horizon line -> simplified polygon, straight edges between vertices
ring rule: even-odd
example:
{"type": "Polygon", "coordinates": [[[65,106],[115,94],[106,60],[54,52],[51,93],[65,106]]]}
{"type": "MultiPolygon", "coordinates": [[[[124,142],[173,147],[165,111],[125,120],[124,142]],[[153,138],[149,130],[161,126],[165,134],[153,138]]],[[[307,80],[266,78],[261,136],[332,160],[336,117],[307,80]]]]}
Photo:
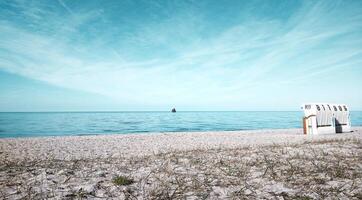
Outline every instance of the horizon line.
{"type": "MultiPolygon", "coordinates": [[[[171,112],[171,109],[170,111],[168,110],[117,110],[113,111],[105,110],[99,110],[79,111],[70,111],[64,110],[66,111],[0,111],[0,113],[48,113],[67,112],[171,112]]],[[[276,111],[284,112],[299,111],[297,110],[180,110],[182,111],[177,110],[177,112],[267,112],[276,112],[276,111]]]]}
{"type": "MultiPolygon", "coordinates": [[[[125,111],[120,110],[116,111],[105,111],[99,110],[101,111],[0,111],[0,113],[117,113],[126,112],[124,113],[131,112],[170,112],[172,111],[160,110],[135,110],[125,111]]],[[[180,112],[302,112],[302,110],[184,110],[180,111],[178,111],[175,113],[180,112]]],[[[361,112],[362,110],[351,110],[349,111],[356,112],[361,112]]]]}

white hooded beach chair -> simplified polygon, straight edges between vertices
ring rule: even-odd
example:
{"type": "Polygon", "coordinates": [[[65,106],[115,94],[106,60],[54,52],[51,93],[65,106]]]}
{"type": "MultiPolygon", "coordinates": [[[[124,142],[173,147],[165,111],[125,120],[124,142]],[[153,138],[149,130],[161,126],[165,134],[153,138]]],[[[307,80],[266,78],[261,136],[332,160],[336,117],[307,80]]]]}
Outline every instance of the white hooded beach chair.
{"type": "Polygon", "coordinates": [[[310,134],[314,135],[323,134],[337,133],[350,132],[351,130],[351,126],[349,110],[347,106],[343,104],[314,103],[310,103],[308,104],[303,104],[302,108],[304,112],[303,123],[304,134],[310,134]]]}

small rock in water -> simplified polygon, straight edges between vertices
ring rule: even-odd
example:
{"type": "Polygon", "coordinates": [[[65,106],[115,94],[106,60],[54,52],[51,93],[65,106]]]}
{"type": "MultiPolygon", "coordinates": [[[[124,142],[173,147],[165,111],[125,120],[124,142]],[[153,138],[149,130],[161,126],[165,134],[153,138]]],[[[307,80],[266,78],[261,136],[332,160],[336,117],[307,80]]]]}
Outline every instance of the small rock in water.
{"type": "Polygon", "coordinates": [[[174,108],[173,107],[172,112],[176,112],[176,109],[174,108]]]}

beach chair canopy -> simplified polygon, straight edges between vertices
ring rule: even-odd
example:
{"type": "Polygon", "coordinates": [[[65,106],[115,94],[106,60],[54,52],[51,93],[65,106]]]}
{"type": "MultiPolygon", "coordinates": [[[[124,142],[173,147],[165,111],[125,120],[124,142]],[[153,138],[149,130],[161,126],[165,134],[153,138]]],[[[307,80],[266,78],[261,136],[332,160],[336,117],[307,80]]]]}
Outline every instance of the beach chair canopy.
{"type": "Polygon", "coordinates": [[[302,108],[304,112],[303,127],[308,129],[308,125],[312,129],[316,129],[320,128],[320,130],[307,130],[307,132],[330,132],[334,130],[336,132],[344,132],[350,130],[350,115],[348,106],[344,104],[319,103],[318,103],[310,103],[306,104],[303,104],[302,108]],[[327,127],[332,127],[328,129],[326,129],[327,127]]]}

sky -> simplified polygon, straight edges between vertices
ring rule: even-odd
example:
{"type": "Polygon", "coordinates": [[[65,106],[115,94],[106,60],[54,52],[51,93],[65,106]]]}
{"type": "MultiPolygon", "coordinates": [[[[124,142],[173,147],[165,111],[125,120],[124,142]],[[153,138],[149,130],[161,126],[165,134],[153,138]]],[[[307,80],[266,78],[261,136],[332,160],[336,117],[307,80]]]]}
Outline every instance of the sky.
{"type": "Polygon", "coordinates": [[[134,111],[170,110],[174,107],[179,110],[225,110],[229,111],[254,110],[299,110],[302,103],[315,102],[346,103],[353,110],[362,110],[362,1],[308,1],[290,1],[272,0],[268,1],[176,0],[159,1],[147,0],[142,1],[132,0],[83,1],[71,0],[0,0],[0,111],[134,111]]]}

